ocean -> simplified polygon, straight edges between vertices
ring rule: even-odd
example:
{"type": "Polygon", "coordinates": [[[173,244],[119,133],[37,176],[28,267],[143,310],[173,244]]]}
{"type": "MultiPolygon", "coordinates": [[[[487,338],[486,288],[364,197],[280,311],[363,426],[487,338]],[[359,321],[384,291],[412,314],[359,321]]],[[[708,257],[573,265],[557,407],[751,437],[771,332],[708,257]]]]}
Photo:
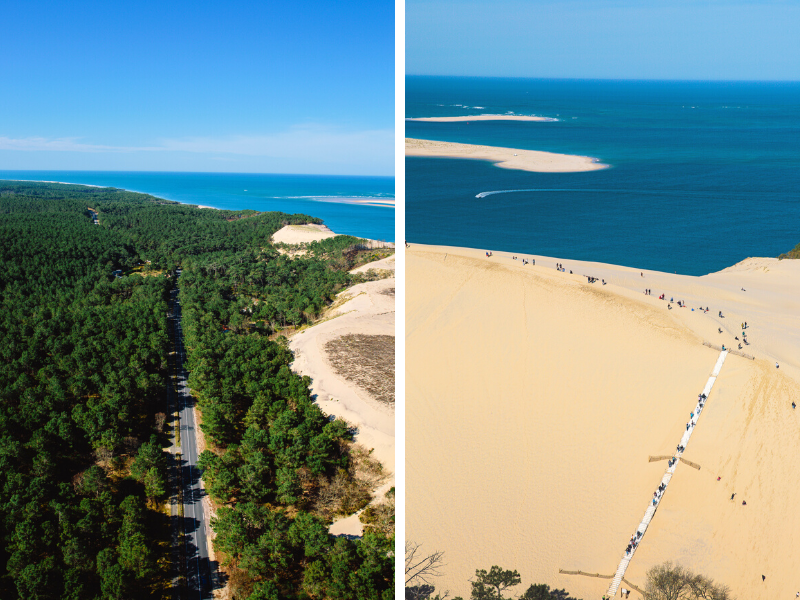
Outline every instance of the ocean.
{"type": "Polygon", "coordinates": [[[501,169],[483,161],[406,157],[406,239],[411,242],[493,249],[607,263],[698,276],[723,269],[751,256],[776,256],[800,244],[800,82],[701,82],[518,79],[407,76],[406,81],[406,117],[425,117],[512,113],[548,117],[547,122],[406,122],[406,137],[594,156],[612,168],[586,173],[534,173],[501,169]]]}
{"type": "Polygon", "coordinates": [[[395,211],[393,207],[358,204],[351,200],[394,199],[394,178],[390,177],[209,173],[167,172],[37,171],[0,171],[0,180],[24,180],[55,181],[114,187],[153,195],[157,197],[189,204],[195,204],[230,210],[254,209],[260,211],[276,211],[305,214],[323,219],[326,225],[336,233],[393,242],[395,238],[395,211]]]}

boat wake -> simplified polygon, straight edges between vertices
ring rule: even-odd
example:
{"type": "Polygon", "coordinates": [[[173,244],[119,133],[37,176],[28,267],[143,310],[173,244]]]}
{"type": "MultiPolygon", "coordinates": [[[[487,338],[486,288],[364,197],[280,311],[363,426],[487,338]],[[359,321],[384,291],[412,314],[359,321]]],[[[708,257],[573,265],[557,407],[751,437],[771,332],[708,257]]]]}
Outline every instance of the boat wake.
{"type": "MultiPolygon", "coordinates": [[[[501,190],[481,192],[474,197],[479,198],[483,198],[498,194],[533,192],[583,192],[602,193],[635,194],[663,196],[685,196],[701,198],[713,198],[721,196],[716,192],[700,190],[658,190],[636,189],[608,189],[586,188],[536,188],[532,189],[523,189],[501,190]]],[[[730,197],[740,197],[746,195],[746,192],[726,191],[723,196],[730,197]]]]}
{"type": "Polygon", "coordinates": [[[505,190],[481,192],[474,197],[479,198],[484,198],[492,195],[501,194],[527,192],[619,192],[625,190],[584,189],[553,189],[550,188],[546,189],[523,189],[505,190]]]}

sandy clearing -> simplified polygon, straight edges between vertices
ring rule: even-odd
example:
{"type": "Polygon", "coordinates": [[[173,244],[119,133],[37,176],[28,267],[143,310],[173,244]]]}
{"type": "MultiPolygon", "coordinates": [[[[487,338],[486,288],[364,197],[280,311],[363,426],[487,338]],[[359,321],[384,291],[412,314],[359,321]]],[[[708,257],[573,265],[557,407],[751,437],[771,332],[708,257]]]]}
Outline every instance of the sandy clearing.
{"type": "Polygon", "coordinates": [[[363,526],[359,519],[359,517],[368,507],[382,503],[386,501],[385,495],[394,484],[394,478],[390,482],[383,484],[375,490],[373,500],[366,506],[354,514],[333,523],[328,531],[333,535],[361,535],[363,530],[363,526]]]}
{"type": "Polygon", "coordinates": [[[356,268],[349,272],[353,274],[360,273],[365,273],[370,270],[381,271],[379,270],[395,271],[395,255],[393,255],[380,260],[369,263],[356,268]]]}
{"type": "Polygon", "coordinates": [[[432,117],[410,118],[404,119],[407,121],[433,122],[458,122],[481,121],[553,121],[556,119],[538,116],[510,115],[495,115],[487,114],[485,115],[459,116],[443,117],[432,117]]]}
{"type": "Polygon", "coordinates": [[[486,160],[494,162],[497,167],[536,172],[578,172],[604,169],[608,166],[591,157],[561,154],[548,152],[446,142],[406,138],[406,156],[421,157],[436,157],[486,160]]]}
{"type": "Polygon", "coordinates": [[[337,235],[326,226],[319,224],[304,224],[302,225],[288,225],[277,231],[272,237],[274,243],[298,244],[321,240],[333,237],[337,235]]]}
{"type": "Polygon", "coordinates": [[[796,475],[800,466],[800,416],[789,404],[800,401],[800,261],[750,259],[716,274],[693,277],[536,256],[536,266],[525,266],[500,251],[487,258],[483,250],[412,245],[407,251],[406,361],[407,479],[406,538],[445,552],[446,574],[436,587],[466,597],[474,570],[495,564],[519,570],[524,579],[519,594],[532,582],[548,583],[585,599],[601,597],[610,581],[558,574],[558,568],[612,574],[667,464],[647,462],[648,455],[670,455],[719,353],[702,345],[703,340],[729,345],[746,319],[753,361],[729,355],[685,456],[703,467],[698,471],[681,464],[625,577],[642,588],[648,568],[671,558],[728,584],[738,598],[784,598],[800,589],[800,578],[793,575],[800,560],[800,518],[791,506],[800,489],[796,475]],[[667,310],[660,292],[688,302],[690,308],[667,310]],[[606,279],[609,285],[587,284],[584,274],[606,279]],[[748,505],[728,501],[734,490],[748,505]],[[711,312],[690,311],[701,304],[710,306],[711,312]],[[567,273],[556,272],[555,262],[564,263],[567,273]]]}
{"type": "MultiPolygon", "coordinates": [[[[312,379],[311,392],[316,395],[316,402],[325,413],[343,418],[359,427],[355,441],[373,450],[372,456],[380,461],[388,472],[392,473],[391,482],[393,486],[395,465],[394,448],[394,408],[377,402],[365,391],[336,374],[326,356],[324,349],[327,342],[348,334],[379,335],[395,336],[395,295],[383,293],[395,289],[395,277],[359,284],[340,293],[340,298],[347,300],[338,307],[329,319],[299,332],[291,338],[289,347],[296,354],[292,369],[302,375],[309,375],[312,379]]],[[[332,531],[354,535],[361,535],[361,523],[356,519],[351,519],[346,523],[336,522],[332,531]]],[[[389,258],[363,266],[374,268],[389,258]]]]}

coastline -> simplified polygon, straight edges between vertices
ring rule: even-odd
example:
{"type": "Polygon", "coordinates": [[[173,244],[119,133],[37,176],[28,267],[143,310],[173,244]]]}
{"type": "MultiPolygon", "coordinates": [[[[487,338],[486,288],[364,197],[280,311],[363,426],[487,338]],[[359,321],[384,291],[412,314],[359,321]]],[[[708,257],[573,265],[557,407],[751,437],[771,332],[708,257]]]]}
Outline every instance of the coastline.
{"type": "Polygon", "coordinates": [[[601,263],[511,253],[411,243],[407,250],[406,341],[407,537],[431,550],[444,551],[448,566],[436,589],[466,596],[474,570],[495,563],[523,574],[522,589],[531,583],[546,583],[578,597],[600,597],[608,589],[609,580],[567,575],[559,569],[612,575],[667,464],[648,461],[648,456],[671,455],[719,353],[702,342],[736,347],[743,320],[748,322],[746,351],[754,360],[731,354],[727,358],[684,456],[701,467],[698,471],[680,463],[625,577],[643,588],[648,568],[671,559],[729,586],[737,597],[772,599],[796,592],[790,574],[800,558],[792,533],[800,524],[790,507],[797,491],[794,474],[800,466],[800,417],[790,402],[800,403],[800,261],[752,257],[723,270],[698,277],[656,272],[601,263]],[[788,518],[790,523],[764,537],[766,523],[788,518]]]}
{"type": "Polygon", "coordinates": [[[405,138],[405,155],[414,157],[472,159],[492,161],[496,167],[534,172],[580,172],[600,170],[610,167],[594,157],[561,154],[548,152],[446,142],[405,138]]]}
{"type": "Polygon", "coordinates": [[[485,115],[462,116],[442,117],[424,117],[406,118],[405,121],[432,122],[458,122],[481,121],[524,121],[553,122],[559,120],[554,118],[535,116],[513,115],[495,115],[487,114],[485,115]]]}
{"type": "Polygon", "coordinates": [[[44,180],[33,180],[11,179],[3,180],[2,181],[20,182],[43,183],[51,183],[67,185],[78,185],[88,187],[103,188],[112,186],[103,186],[90,184],[76,183],[58,181],[44,180]]]}
{"type": "MultiPolygon", "coordinates": [[[[309,196],[305,199],[322,202],[326,202],[350,204],[379,207],[389,207],[394,208],[396,203],[395,198],[362,197],[336,196],[309,196]]],[[[161,197],[149,192],[125,188],[118,188],[114,186],[107,186],[92,184],[47,180],[11,179],[0,179],[0,181],[43,183],[52,183],[66,185],[74,185],[97,188],[104,188],[121,189],[128,192],[144,194],[163,200],[189,206],[193,206],[203,209],[230,210],[208,205],[203,205],[161,197]]],[[[281,198],[270,198],[276,200],[281,198]]]]}

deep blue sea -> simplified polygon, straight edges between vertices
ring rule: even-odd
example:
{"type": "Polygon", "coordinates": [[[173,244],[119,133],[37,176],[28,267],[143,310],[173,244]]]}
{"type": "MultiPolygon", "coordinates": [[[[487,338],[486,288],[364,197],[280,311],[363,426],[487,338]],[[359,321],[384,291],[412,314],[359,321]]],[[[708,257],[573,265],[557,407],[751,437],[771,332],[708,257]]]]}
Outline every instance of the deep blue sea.
{"type": "Polygon", "coordinates": [[[485,161],[406,158],[406,239],[411,242],[473,247],[602,262],[663,271],[697,275],[718,271],[750,256],[776,256],[800,243],[800,82],[698,82],[406,77],[406,117],[419,117],[514,113],[552,118],[548,122],[406,122],[407,137],[595,156],[612,168],[586,173],[547,174],[500,169],[485,161]]]}
{"type": "Polygon", "coordinates": [[[258,174],[164,172],[22,171],[0,171],[0,179],[55,181],[114,187],[148,194],[169,200],[233,210],[252,209],[260,211],[280,211],[288,213],[301,213],[321,218],[330,229],[337,233],[387,241],[395,241],[395,210],[391,207],[347,203],[352,199],[379,199],[394,198],[394,177],[370,177],[258,174]]]}

